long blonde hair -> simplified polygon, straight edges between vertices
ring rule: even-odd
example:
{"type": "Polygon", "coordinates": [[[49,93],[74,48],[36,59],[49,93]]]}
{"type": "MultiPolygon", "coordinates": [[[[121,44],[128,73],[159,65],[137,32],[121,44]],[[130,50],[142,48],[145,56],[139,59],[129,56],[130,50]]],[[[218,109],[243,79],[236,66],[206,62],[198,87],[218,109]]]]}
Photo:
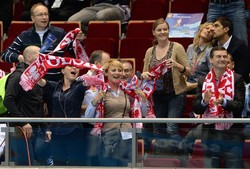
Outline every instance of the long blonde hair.
{"type": "Polygon", "coordinates": [[[194,47],[197,47],[200,39],[200,34],[204,28],[205,29],[208,25],[212,25],[214,23],[209,22],[205,22],[205,23],[200,25],[199,28],[199,29],[195,36],[193,40],[193,43],[194,47]]]}

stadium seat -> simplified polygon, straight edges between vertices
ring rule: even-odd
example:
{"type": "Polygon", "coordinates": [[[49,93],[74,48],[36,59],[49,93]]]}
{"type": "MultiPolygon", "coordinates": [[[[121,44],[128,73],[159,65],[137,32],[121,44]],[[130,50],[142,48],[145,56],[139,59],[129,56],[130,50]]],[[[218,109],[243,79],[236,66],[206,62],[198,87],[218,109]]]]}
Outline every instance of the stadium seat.
{"type": "Polygon", "coordinates": [[[15,39],[19,34],[25,30],[26,30],[32,27],[32,22],[30,21],[12,21],[9,28],[8,33],[8,38],[13,38],[15,39]]]}
{"type": "Polygon", "coordinates": [[[193,38],[170,38],[170,41],[177,42],[181,44],[182,44],[182,45],[186,51],[187,49],[187,47],[191,44],[193,43],[193,38]]]}
{"type": "Polygon", "coordinates": [[[250,168],[250,150],[249,152],[250,148],[250,140],[245,140],[245,142],[243,148],[243,155],[244,167],[246,168],[250,168]]]}
{"type": "Polygon", "coordinates": [[[108,53],[109,53],[111,58],[117,58],[116,56],[117,50],[116,52],[116,47],[117,47],[114,39],[110,38],[86,38],[84,41],[85,49],[88,56],[90,57],[91,53],[95,50],[102,50],[108,53]]]}
{"type": "Polygon", "coordinates": [[[179,0],[173,0],[175,1],[171,1],[170,12],[173,13],[202,13],[206,14],[204,15],[205,17],[208,10],[208,8],[209,0],[191,0],[187,1],[179,0]]]}
{"type": "Polygon", "coordinates": [[[136,62],[136,71],[138,71],[142,72],[143,68],[143,62],[145,55],[146,52],[148,48],[152,46],[152,39],[150,38],[126,38],[122,40],[121,41],[120,54],[120,58],[129,58],[127,57],[135,58],[136,62]]]}
{"type": "Polygon", "coordinates": [[[0,21],[0,52],[4,51],[3,50],[3,23],[4,22],[0,21]]]}
{"type": "Polygon", "coordinates": [[[204,151],[202,145],[201,140],[196,140],[193,147],[193,152],[191,158],[190,156],[190,160],[189,158],[187,162],[187,167],[190,168],[204,168],[204,151]]]}
{"type": "Polygon", "coordinates": [[[67,32],[68,32],[75,29],[76,28],[80,28],[81,30],[81,22],[79,21],[50,21],[50,25],[53,26],[59,27],[62,28],[67,32]]]}
{"type": "Polygon", "coordinates": [[[15,39],[16,38],[8,38],[4,40],[3,43],[3,51],[5,51],[12,43],[15,39]]]}
{"type": "Polygon", "coordinates": [[[161,18],[165,18],[167,13],[168,13],[168,3],[164,0],[135,0],[137,1],[133,1],[132,5],[131,14],[131,20],[155,20],[161,18]]]}
{"type": "Polygon", "coordinates": [[[13,3],[13,20],[16,21],[20,21],[21,19],[21,15],[22,13],[25,9],[24,4],[24,0],[20,0],[18,1],[13,3]]]}
{"type": "Polygon", "coordinates": [[[152,26],[154,22],[154,20],[132,20],[128,22],[128,25],[126,34],[126,38],[154,38],[152,32],[152,26]]]}
{"type": "Polygon", "coordinates": [[[142,139],[138,139],[138,157],[137,155],[138,162],[141,162],[143,160],[144,152],[144,140],[142,139]]]}
{"type": "Polygon", "coordinates": [[[189,168],[204,168],[204,158],[194,158],[192,156],[189,160],[188,158],[187,165],[186,167],[189,168]]]}
{"type": "Polygon", "coordinates": [[[136,63],[135,58],[120,58],[121,61],[127,61],[131,63],[133,70],[134,75],[136,72],[136,63]]]}
{"type": "Polygon", "coordinates": [[[13,64],[1,61],[0,62],[0,69],[6,72],[10,72],[10,70],[13,66],[13,64]]]}
{"type": "Polygon", "coordinates": [[[118,53],[120,44],[121,30],[121,25],[120,21],[90,21],[88,27],[87,38],[109,38],[114,39],[115,45],[115,53],[112,57],[118,58],[118,53]]]}
{"type": "MultiPolygon", "coordinates": [[[[248,46],[250,46],[250,20],[247,21],[248,37],[248,46]]],[[[250,12],[250,7],[249,10],[250,12]]],[[[249,4],[249,6],[250,6],[250,5],[249,4]]]]}
{"type": "Polygon", "coordinates": [[[143,165],[144,163],[144,167],[162,167],[166,168],[171,167],[179,167],[181,166],[180,161],[179,159],[175,158],[163,158],[163,157],[161,158],[157,157],[158,158],[153,157],[151,158],[149,158],[145,159],[143,165]]]}

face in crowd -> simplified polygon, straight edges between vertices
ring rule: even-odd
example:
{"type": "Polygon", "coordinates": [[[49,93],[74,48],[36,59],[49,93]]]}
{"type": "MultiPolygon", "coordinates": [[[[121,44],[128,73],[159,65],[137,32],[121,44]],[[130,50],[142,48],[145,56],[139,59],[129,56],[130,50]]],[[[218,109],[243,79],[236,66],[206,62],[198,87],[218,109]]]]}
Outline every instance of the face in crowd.
{"type": "Polygon", "coordinates": [[[132,80],[133,74],[133,70],[132,65],[128,62],[124,62],[123,64],[122,62],[123,68],[123,78],[121,79],[129,81],[131,78],[132,80]]]}
{"type": "Polygon", "coordinates": [[[156,21],[155,22],[153,25],[153,27],[152,32],[154,36],[157,40],[158,41],[163,41],[168,40],[169,36],[169,26],[166,21],[162,18],[156,21]]]}
{"type": "Polygon", "coordinates": [[[62,73],[64,76],[64,80],[66,80],[71,81],[71,82],[76,80],[76,79],[79,75],[79,69],[73,66],[66,66],[66,67],[62,69],[62,73]]]}
{"type": "Polygon", "coordinates": [[[31,18],[35,26],[36,30],[41,31],[45,30],[47,27],[49,23],[49,17],[48,8],[46,6],[42,5],[36,5],[32,7],[31,12],[31,18]]]}
{"type": "Polygon", "coordinates": [[[115,60],[110,60],[109,62],[105,63],[105,65],[103,67],[104,71],[105,69],[105,74],[107,77],[109,84],[116,86],[119,84],[121,79],[122,79],[123,75],[123,67],[121,63],[119,61],[115,60]]]}

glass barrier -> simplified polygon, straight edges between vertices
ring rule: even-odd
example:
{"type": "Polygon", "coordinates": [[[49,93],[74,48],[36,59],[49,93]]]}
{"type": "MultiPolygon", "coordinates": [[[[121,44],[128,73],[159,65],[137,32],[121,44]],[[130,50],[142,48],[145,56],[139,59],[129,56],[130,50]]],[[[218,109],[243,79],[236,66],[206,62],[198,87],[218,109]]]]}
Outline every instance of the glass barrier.
{"type": "Polygon", "coordinates": [[[44,125],[49,123],[47,122],[43,123],[44,119],[38,120],[34,123],[30,122],[31,126],[21,127],[28,123],[16,120],[12,124],[10,118],[8,118],[10,123],[7,123],[9,127],[1,126],[0,142],[1,166],[44,166],[45,168],[49,166],[63,166],[67,167],[71,166],[86,167],[106,167],[110,166],[118,168],[120,167],[141,168],[153,167],[176,168],[206,168],[210,167],[215,168],[250,168],[250,121],[246,122],[249,119],[232,119],[228,121],[221,121],[217,119],[213,122],[208,120],[200,119],[193,120],[188,119],[184,120],[168,119],[156,119],[144,120],[143,124],[143,128],[136,128],[135,122],[140,122],[130,120],[126,121],[110,119],[106,121],[104,127],[98,130],[90,123],[91,119],[84,122],[80,122],[76,120],[69,123],[70,119],[65,122],[52,119],[50,125],[44,125]],[[167,122],[175,123],[179,126],[177,132],[170,133],[166,126],[167,122]],[[223,126],[230,125],[232,121],[236,122],[229,129],[221,130],[215,129],[215,123],[223,126]],[[161,127],[157,126],[158,122],[161,127]],[[102,131],[99,136],[99,131],[102,131]]]}

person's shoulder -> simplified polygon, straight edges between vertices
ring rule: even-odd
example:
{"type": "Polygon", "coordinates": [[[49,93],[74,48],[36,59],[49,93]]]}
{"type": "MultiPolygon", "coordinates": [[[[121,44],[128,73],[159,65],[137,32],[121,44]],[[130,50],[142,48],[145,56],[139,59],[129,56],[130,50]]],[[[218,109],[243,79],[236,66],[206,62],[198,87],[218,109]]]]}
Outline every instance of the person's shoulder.
{"type": "Polygon", "coordinates": [[[240,79],[244,80],[242,75],[239,74],[234,72],[234,77],[235,81],[240,79]]]}
{"type": "Polygon", "coordinates": [[[172,42],[174,45],[175,49],[184,49],[183,45],[177,42],[173,42],[172,40],[172,42]]]}
{"type": "Polygon", "coordinates": [[[56,33],[61,33],[66,34],[65,30],[62,28],[54,26],[49,26],[49,30],[56,33]]]}
{"type": "Polygon", "coordinates": [[[247,45],[243,42],[245,41],[241,40],[235,36],[232,36],[232,39],[231,39],[229,47],[232,46],[239,48],[244,47],[242,46],[247,47],[247,45]]]}
{"type": "Polygon", "coordinates": [[[150,47],[146,50],[146,55],[150,54],[151,53],[152,53],[154,46],[150,47]]]}
{"type": "Polygon", "coordinates": [[[32,27],[28,29],[23,31],[18,35],[20,36],[25,36],[26,37],[34,32],[34,27],[32,27]]]}

